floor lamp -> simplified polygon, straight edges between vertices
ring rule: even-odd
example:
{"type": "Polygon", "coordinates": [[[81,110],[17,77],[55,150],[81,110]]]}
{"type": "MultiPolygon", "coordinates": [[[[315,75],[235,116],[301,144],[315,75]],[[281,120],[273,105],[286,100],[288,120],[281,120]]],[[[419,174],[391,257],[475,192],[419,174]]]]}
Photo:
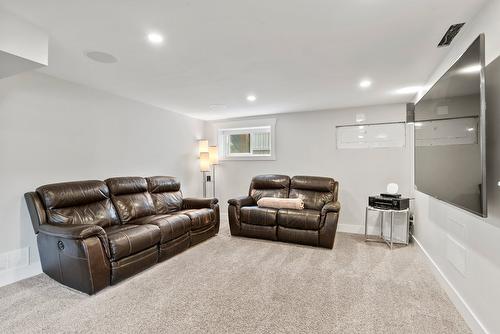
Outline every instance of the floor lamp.
{"type": "Polygon", "coordinates": [[[213,198],[217,197],[216,196],[215,187],[215,171],[216,167],[219,163],[218,156],[218,147],[216,146],[209,146],[208,148],[210,165],[212,166],[212,188],[213,198]]]}
{"type": "Polygon", "coordinates": [[[198,141],[199,147],[200,170],[202,172],[203,180],[203,197],[206,198],[206,184],[207,180],[206,177],[206,173],[210,171],[209,157],[208,144],[208,140],[203,139],[198,141]]]}
{"type": "Polygon", "coordinates": [[[209,153],[207,152],[201,152],[200,155],[200,171],[202,172],[203,178],[203,197],[205,198],[207,197],[206,190],[206,184],[207,182],[206,173],[210,171],[209,157],[209,153]]]}

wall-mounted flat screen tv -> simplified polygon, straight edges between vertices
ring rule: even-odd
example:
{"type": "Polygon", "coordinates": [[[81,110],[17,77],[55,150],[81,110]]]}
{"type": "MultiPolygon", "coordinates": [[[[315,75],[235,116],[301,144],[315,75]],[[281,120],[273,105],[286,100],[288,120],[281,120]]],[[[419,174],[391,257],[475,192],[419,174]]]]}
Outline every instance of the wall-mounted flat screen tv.
{"type": "Polygon", "coordinates": [[[415,105],[415,177],[416,189],[431,196],[486,218],[487,213],[486,198],[485,119],[484,35],[480,35],[454,64],[415,105]]]}

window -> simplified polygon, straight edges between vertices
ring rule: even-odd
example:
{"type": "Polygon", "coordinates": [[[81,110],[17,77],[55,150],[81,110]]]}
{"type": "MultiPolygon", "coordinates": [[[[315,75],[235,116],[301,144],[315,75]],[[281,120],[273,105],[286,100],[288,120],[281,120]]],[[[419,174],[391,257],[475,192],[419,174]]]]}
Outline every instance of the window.
{"type": "Polygon", "coordinates": [[[230,134],[227,136],[227,140],[229,149],[228,155],[243,154],[249,154],[251,153],[250,142],[250,134],[230,134]]]}
{"type": "Polygon", "coordinates": [[[267,156],[271,156],[271,130],[269,126],[265,127],[253,128],[229,129],[223,130],[224,148],[225,158],[236,157],[267,156]]]}
{"type": "MultiPolygon", "coordinates": [[[[218,132],[219,144],[221,148],[221,159],[230,160],[273,160],[274,158],[273,142],[274,122],[268,126],[269,122],[262,122],[267,125],[241,127],[219,128],[218,132]]],[[[229,124],[225,124],[221,126],[226,126],[229,124]]],[[[247,125],[253,125],[252,123],[247,125]]]]}

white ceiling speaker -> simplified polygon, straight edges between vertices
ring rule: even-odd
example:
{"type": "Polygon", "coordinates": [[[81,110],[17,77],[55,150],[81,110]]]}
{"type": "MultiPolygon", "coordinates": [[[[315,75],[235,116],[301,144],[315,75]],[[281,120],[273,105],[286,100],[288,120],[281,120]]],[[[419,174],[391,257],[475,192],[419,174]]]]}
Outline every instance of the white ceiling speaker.
{"type": "Polygon", "coordinates": [[[398,184],[394,183],[389,183],[386,190],[388,194],[397,194],[399,189],[398,184]]]}
{"type": "Polygon", "coordinates": [[[97,51],[89,51],[91,52],[86,52],[85,55],[90,59],[97,62],[102,63],[108,64],[115,63],[119,60],[118,59],[112,55],[108,53],[97,51]]]}

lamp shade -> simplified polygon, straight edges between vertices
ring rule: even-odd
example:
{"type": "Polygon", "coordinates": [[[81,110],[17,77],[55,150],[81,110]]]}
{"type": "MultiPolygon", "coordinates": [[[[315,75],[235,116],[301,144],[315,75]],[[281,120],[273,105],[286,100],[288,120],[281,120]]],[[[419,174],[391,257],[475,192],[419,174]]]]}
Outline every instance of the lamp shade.
{"type": "Polygon", "coordinates": [[[200,171],[205,172],[210,171],[210,164],[209,153],[207,152],[201,152],[200,155],[200,171]]]}
{"type": "Polygon", "coordinates": [[[398,184],[394,183],[389,183],[386,190],[388,194],[397,194],[399,188],[398,184]]]}
{"type": "Polygon", "coordinates": [[[218,147],[216,146],[209,146],[208,148],[209,156],[209,160],[210,164],[215,165],[216,165],[219,163],[218,154],[218,147]]]}
{"type": "Polygon", "coordinates": [[[199,147],[199,152],[200,154],[204,152],[208,152],[208,140],[203,139],[198,141],[199,147]]]}

